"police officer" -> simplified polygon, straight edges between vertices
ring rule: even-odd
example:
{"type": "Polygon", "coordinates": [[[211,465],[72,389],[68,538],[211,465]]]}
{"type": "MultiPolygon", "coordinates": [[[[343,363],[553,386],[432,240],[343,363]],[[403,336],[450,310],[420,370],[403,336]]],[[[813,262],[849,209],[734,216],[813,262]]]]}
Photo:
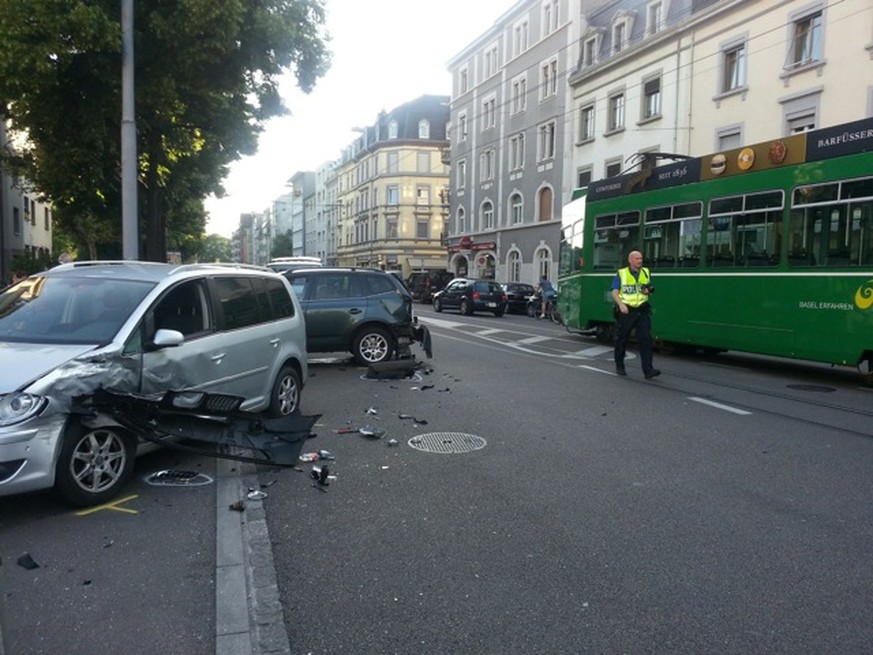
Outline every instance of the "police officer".
{"type": "Polygon", "coordinates": [[[622,376],[626,375],[624,361],[627,342],[631,332],[635,330],[638,343],[643,373],[646,379],[651,379],[661,374],[653,365],[653,361],[649,294],[653,291],[649,269],[642,267],[643,257],[639,251],[632,251],[627,258],[629,266],[618,270],[612,284],[611,294],[616,305],[616,337],[614,354],[616,373],[622,376]]]}

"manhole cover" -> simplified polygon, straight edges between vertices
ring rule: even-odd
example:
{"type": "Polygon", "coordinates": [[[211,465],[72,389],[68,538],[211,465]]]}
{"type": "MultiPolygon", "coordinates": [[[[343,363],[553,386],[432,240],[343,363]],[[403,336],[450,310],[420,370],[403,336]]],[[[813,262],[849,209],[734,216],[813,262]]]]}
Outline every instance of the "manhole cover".
{"type": "Polygon", "coordinates": [[[818,385],[800,384],[788,384],[788,388],[795,390],[817,392],[833,392],[837,389],[831,387],[818,385]]]}
{"type": "Polygon", "coordinates": [[[452,432],[436,432],[415,436],[408,441],[409,446],[420,451],[442,454],[455,454],[466,453],[481,449],[486,445],[485,439],[474,435],[452,432]]]}
{"type": "Polygon", "coordinates": [[[148,476],[145,481],[149,484],[155,486],[200,486],[212,483],[210,476],[192,471],[180,470],[162,470],[154,473],[148,476]]]}

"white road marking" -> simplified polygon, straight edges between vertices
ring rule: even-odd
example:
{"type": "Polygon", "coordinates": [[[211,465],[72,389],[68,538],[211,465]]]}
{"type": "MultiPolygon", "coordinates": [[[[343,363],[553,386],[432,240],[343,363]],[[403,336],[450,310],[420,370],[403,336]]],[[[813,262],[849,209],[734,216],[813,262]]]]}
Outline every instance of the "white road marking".
{"type": "Polygon", "coordinates": [[[520,344],[529,344],[536,343],[553,339],[553,337],[539,335],[541,336],[533,336],[526,338],[517,340],[513,343],[520,344]]]}
{"type": "Polygon", "coordinates": [[[740,415],[750,415],[751,412],[743,410],[733,407],[698,397],[689,397],[689,400],[710,406],[719,409],[740,415]]]}

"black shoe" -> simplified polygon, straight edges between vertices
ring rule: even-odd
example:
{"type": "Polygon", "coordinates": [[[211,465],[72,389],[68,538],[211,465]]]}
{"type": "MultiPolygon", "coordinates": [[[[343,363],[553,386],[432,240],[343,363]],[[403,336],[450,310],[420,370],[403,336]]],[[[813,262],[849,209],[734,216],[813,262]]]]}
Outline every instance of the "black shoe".
{"type": "Polygon", "coordinates": [[[656,377],[660,375],[661,371],[657,369],[652,369],[652,370],[645,374],[645,379],[651,379],[656,377]]]}
{"type": "Polygon", "coordinates": [[[621,365],[617,365],[616,368],[616,374],[620,376],[627,376],[625,367],[621,365]]]}

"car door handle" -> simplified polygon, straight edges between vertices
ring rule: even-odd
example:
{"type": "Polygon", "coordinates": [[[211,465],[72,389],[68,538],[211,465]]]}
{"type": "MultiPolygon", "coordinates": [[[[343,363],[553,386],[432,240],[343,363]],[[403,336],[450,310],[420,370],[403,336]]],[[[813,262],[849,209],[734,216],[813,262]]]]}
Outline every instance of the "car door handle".
{"type": "Polygon", "coordinates": [[[351,314],[358,314],[362,313],[362,310],[358,308],[353,308],[349,310],[350,315],[351,314]]]}
{"type": "Polygon", "coordinates": [[[279,346],[281,342],[281,339],[277,338],[275,338],[270,340],[270,343],[274,348],[279,346]]]}
{"type": "Polygon", "coordinates": [[[212,356],[211,355],[211,360],[217,364],[220,364],[223,359],[224,358],[226,353],[219,353],[212,356]]]}

